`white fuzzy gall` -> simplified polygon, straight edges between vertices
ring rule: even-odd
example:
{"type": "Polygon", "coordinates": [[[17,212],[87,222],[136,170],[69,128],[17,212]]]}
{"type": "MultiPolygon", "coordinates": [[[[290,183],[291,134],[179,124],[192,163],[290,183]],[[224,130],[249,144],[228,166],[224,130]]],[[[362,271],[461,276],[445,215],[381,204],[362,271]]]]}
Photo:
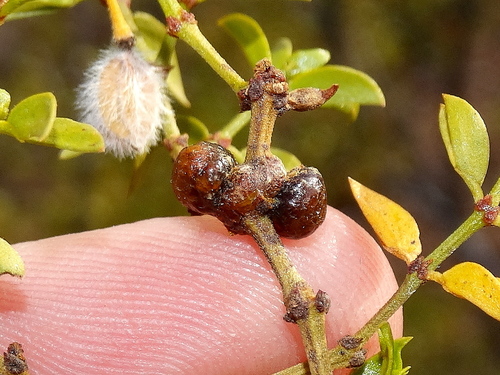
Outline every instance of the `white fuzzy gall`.
{"type": "Polygon", "coordinates": [[[119,158],[132,157],[145,153],[158,142],[162,127],[163,117],[168,111],[172,111],[166,93],[165,78],[160,69],[149,64],[133,49],[112,46],[101,52],[98,58],[85,73],[85,81],[78,87],[76,106],[81,115],[81,121],[93,125],[103,136],[105,140],[106,151],[112,153],[119,158]]]}

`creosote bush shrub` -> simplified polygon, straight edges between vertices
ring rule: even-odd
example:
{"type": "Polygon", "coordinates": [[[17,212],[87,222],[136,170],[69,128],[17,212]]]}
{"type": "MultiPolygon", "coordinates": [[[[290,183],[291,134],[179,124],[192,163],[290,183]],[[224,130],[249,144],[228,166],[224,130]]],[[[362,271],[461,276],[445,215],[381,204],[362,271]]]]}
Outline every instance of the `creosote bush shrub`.
{"type": "MultiPolygon", "coordinates": [[[[251,235],[269,260],[282,287],[287,321],[300,327],[308,357],[308,365],[300,364],[285,373],[304,373],[307,366],[313,374],[328,374],[333,368],[356,367],[355,374],[406,374],[410,368],[402,363],[400,353],[410,338],[393,339],[386,321],[423,283],[433,281],[451,294],[470,301],[495,319],[500,319],[498,306],[500,287],[497,277],[476,262],[460,261],[444,269],[438,268],[465,240],[485,226],[499,226],[500,181],[493,170],[487,174],[491,185],[484,187],[490,156],[490,141],[484,122],[478,112],[465,100],[445,93],[435,118],[451,164],[470,192],[470,216],[445,240],[433,249],[422,249],[419,226],[413,217],[399,205],[353,179],[349,183],[355,199],[385,249],[406,263],[408,272],[391,301],[360,330],[336,345],[325,341],[324,317],[330,306],[330,298],[322,291],[313,291],[295,270],[278,236],[300,238],[313,232],[322,222],[326,208],[324,179],[316,168],[306,167],[286,146],[277,148],[270,144],[275,122],[284,122],[290,111],[302,112],[320,108],[334,110],[338,117],[355,121],[362,105],[385,106],[385,98],[379,85],[367,74],[347,66],[330,64],[330,51],[312,46],[298,50],[289,38],[269,39],[255,19],[242,13],[229,13],[217,22],[241,48],[248,67],[254,67],[254,74],[242,77],[222,58],[201,32],[194,14],[203,12],[203,4],[191,11],[196,3],[164,0],[158,2],[163,14],[160,18],[122,3],[109,0],[107,4],[112,28],[112,41],[86,72],[76,98],[80,117],[73,119],[59,114],[58,99],[51,91],[25,95],[14,103],[6,90],[0,90],[0,132],[22,143],[59,148],[60,163],[78,162],[85,154],[107,152],[119,159],[131,158],[123,163],[133,171],[129,188],[133,195],[151,158],[168,159],[158,153],[161,144],[174,161],[173,178],[175,195],[191,214],[210,214],[220,219],[231,233],[251,235]],[[226,100],[234,115],[221,122],[208,108],[204,119],[189,115],[190,99],[182,81],[197,80],[197,71],[183,71],[181,40],[202,57],[234,94],[226,100]],[[363,357],[363,344],[377,331],[380,338],[381,352],[368,360],[363,357]],[[198,160],[185,160],[186,149],[203,147],[198,160]],[[246,147],[238,145],[237,141],[248,125],[249,135],[246,147]],[[204,145],[217,145],[216,156],[206,158],[204,145]]],[[[0,5],[1,22],[28,22],[33,17],[62,8],[77,6],[78,2],[10,0],[0,5]]],[[[26,272],[22,260],[6,241],[1,242],[0,272],[20,277],[26,272]]],[[[6,351],[14,357],[3,361],[7,369],[25,355],[15,345],[6,351]]]]}

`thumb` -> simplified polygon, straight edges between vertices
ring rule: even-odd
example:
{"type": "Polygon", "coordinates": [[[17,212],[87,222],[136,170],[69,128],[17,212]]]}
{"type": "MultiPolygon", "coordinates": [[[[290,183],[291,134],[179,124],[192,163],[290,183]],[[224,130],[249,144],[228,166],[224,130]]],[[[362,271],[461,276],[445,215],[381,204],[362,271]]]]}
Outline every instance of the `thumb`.
{"type": "MultiPolygon", "coordinates": [[[[15,245],[26,263],[26,275],[22,280],[4,276],[0,280],[0,345],[5,346],[14,340],[23,344],[31,375],[66,374],[84,375],[111,374],[269,374],[306,360],[297,326],[283,321],[284,308],[280,288],[263,254],[249,236],[229,236],[225,228],[214,217],[160,218],[88,232],[68,235],[15,245]]],[[[286,240],[285,244],[294,263],[313,288],[326,291],[331,296],[332,306],[327,317],[328,340],[331,346],[343,336],[354,333],[371,317],[396,289],[394,276],[380,248],[359,226],[338,211],[330,208],[324,224],[310,237],[300,240],[286,240]]],[[[401,316],[397,315],[392,323],[395,335],[401,334],[401,316]]]]}

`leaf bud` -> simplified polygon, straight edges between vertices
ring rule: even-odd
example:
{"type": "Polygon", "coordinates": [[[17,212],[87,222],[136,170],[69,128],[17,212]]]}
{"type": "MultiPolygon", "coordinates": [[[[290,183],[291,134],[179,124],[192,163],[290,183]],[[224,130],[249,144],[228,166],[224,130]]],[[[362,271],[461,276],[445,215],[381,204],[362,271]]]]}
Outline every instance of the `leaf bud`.
{"type": "Polygon", "coordinates": [[[333,85],[328,89],[322,90],[318,88],[312,88],[312,87],[296,89],[288,93],[288,108],[292,110],[299,111],[306,111],[315,109],[321,106],[334,95],[338,88],[338,85],[333,85]]]}

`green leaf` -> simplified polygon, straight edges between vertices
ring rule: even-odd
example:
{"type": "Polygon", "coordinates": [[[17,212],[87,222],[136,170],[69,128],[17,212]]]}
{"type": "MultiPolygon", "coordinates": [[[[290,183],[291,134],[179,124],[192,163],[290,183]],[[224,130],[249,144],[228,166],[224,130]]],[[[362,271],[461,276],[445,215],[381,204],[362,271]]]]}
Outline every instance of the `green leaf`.
{"type": "MultiPolygon", "coordinates": [[[[280,148],[271,147],[271,153],[279,158],[283,163],[286,170],[288,171],[298,166],[302,165],[302,164],[298,158],[293,154],[288,151],[285,150],[280,148]]],[[[247,150],[246,146],[245,148],[244,148],[240,151],[243,159],[245,158],[247,150]]]]}
{"type": "Polygon", "coordinates": [[[409,373],[410,366],[403,368],[403,363],[401,353],[404,346],[413,338],[409,337],[404,337],[394,340],[390,326],[386,321],[380,328],[378,333],[381,351],[370,358],[359,368],[353,371],[351,375],[405,375],[409,373]]]}
{"type": "Polygon", "coordinates": [[[150,159],[146,157],[150,154],[144,153],[134,157],[133,164],[133,172],[130,181],[128,189],[127,195],[130,196],[135,192],[144,180],[144,174],[147,169],[148,162],[150,159]]]}
{"type": "Polygon", "coordinates": [[[24,276],[25,270],[24,263],[20,256],[14,248],[7,242],[4,239],[0,238],[0,274],[4,274],[7,273],[13,276],[17,276],[21,277],[24,276]]]}
{"type": "Polygon", "coordinates": [[[238,149],[233,145],[232,144],[227,147],[227,150],[231,152],[237,163],[240,164],[244,163],[245,156],[246,152],[246,148],[245,150],[240,150],[238,149]]]}
{"type": "Polygon", "coordinates": [[[289,80],[290,90],[303,87],[315,87],[325,89],[329,87],[333,84],[338,84],[339,88],[335,95],[322,106],[322,108],[335,108],[349,114],[355,119],[359,111],[359,105],[370,105],[385,106],[385,98],[378,84],[370,77],[364,73],[349,67],[336,65],[327,65],[307,72],[301,73],[293,77],[289,80]]]}
{"type": "Polygon", "coordinates": [[[67,8],[76,5],[83,0],[9,0],[4,6],[0,8],[0,18],[7,16],[6,20],[11,20],[29,17],[60,8],[67,8]]]}
{"type": "Polygon", "coordinates": [[[429,272],[428,279],[438,282],[448,292],[456,296],[467,300],[478,307],[496,320],[500,320],[500,279],[491,274],[489,270],[476,263],[470,262],[464,262],[458,264],[441,274],[435,271],[429,272]]]}
{"type": "Polygon", "coordinates": [[[178,102],[185,107],[190,107],[190,103],[186,96],[183,84],[180,70],[175,51],[175,48],[177,39],[171,37],[167,34],[165,26],[157,19],[148,13],[142,12],[135,12],[133,15],[133,21],[136,27],[137,46],[141,51],[149,62],[162,66],[171,67],[168,73],[167,80],[168,93],[178,102]]]}
{"type": "Polygon", "coordinates": [[[483,197],[482,186],[488,167],[490,150],[489,139],[485,124],[477,111],[468,103],[464,100],[455,96],[443,94],[444,104],[441,104],[439,115],[439,125],[442,137],[451,163],[455,170],[463,179],[471,191],[475,201],[479,200],[483,197]]]}
{"type": "Polygon", "coordinates": [[[271,49],[272,62],[275,67],[279,69],[284,70],[288,61],[292,55],[293,50],[292,41],[288,38],[284,37],[279,39],[273,46],[272,51],[271,49]]]}
{"type": "Polygon", "coordinates": [[[246,112],[241,112],[235,115],[219,132],[221,136],[225,138],[232,139],[245,127],[249,124],[251,115],[250,111],[244,111],[246,112]]]}
{"type": "Polygon", "coordinates": [[[318,48],[313,49],[301,50],[293,52],[286,64],[285,68],[285,72],[286,76],[290,79],[295,75],[315,69],[325,65],[330,59],[330,52],[324,49],[318,48]]]}
{"type": "Polygon", "coordinates": [[[5,120],[8,116],[11,99],[10,95],[6,90],[0,89],[0,120],[5,120]]]}
{"type": "Polygon", "coordinates": [[[85,153],[81,152],[79,152],[67,150],[60,150],[59,155],[59,159],[62,160],[67,160],[75,158],[85,153]]]}
{"type": "Polygon", "coordinates": [[[0,121],[0,133],[10,135],[12,135],[13,131],[12,127],[7,121],[1,120],[0,121]]]}
{"type": "Polygon", "coordinates": [[[33,141],[40,142],[44,140],[50,132],[56,116],[57,103],[53,94],[49,92],[37,94],[24,99],[11,110],[7,120],[10,126],[11,131],[10,135],[12,135],[22,142],[27,141],[33,141]]]}
{"type": "Polygon", "coordinates": [[[258,23],[252,18],[244,14],[238,13],[233,13],[219,19],[218,25],[224,28],[228,34],[233,37],[243,50],[248,61],[252,67],[260,60],[264,58],[271,59],[271,53],[268,41],[263,31],[258,23]]]}
{"type": "Polygon", "coordinates": [[[137,28],[136,34],[136,45],[143,53],[148,61],[152,63],[156,63],[164,65],[168,65],[172,52],[173,54],[176,39],[171,37],[167,38],[168,35],[164,24],[150,14],[145,12],[135,12],[133,15],[133,20],[137,28]],[[161,56],[167,59],[163,61],[158,61],[157,59],[162,48],[165,43],[170,51],[170,53],[166,56],[161,56]]]}
{"type": "Polygon", "coordinates": [[[40,9],[31,11],[23,12],[17,12],[9,14],[5,19],[0,18],[0,25],[5,21],[11,21],[23,19],[48,15],[55,13],[58,10],[54,8],[43,8],[45,9],[40,9]]]}
{"type": "Polygon", "coordinates": [[[187,97],[185,93],[182,77],[179,65],[177,58],[177,54],[174,52],[171,59],[170,64],[172,67],[168,74],[167,81],[168,93],[179,103],[185,107],[190,107],[191,104],[187,97]]]}
{"type": "Polygon", "coordinates": [[[420,234],[418,226],[412,215],[399,205],[386,197],[364,186],[353,179],[349,178],[349,182],[354,196],[364,215],[374,230],[381,242],[385,250],[409,264],[419,256],[422,250],[420,239],[420,234]]]}
{"type": "Polygon", "coordinates": [[[271,152],[276,156],[280,158],[284,165],[286,170],[288,171],[292,169],[301,165],[303,165],[302,164],[298,158],[293,154],[288,151],[279,148],[272,147],[271,152]]]}
{"type": "Polygon", "coordinates": [[[32,142],[55,147],[60,149],[78,152],[92,153],[93,152],[103,152],[105,147],[103,137],[95,128],[90,125],[78,122],[65,118],[55,118],[52,129],[48,136],[42,142],[32,142]]]}
{"type": "Polygon", "coordinates": [[[189,142],[193,144],[203,140],[207,139],[210,134],[209,130],[203,122],[193,116],[178,116],[177,121],[180,128],[183,133],[189,134],[189,142]]]}

